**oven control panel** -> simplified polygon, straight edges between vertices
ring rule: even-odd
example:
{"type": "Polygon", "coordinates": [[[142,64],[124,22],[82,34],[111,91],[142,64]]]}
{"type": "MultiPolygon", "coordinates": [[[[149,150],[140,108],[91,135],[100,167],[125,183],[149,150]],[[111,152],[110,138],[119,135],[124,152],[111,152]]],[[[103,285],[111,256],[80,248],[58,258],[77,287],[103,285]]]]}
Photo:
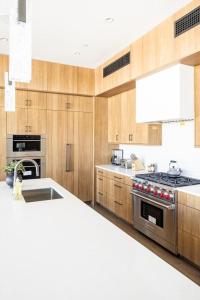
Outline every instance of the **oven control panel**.
{"type": "Polygon", "coordinates": [[[163,200],[175,203],[175,193],[174,191],[160,185],[158,185],[150,183],[147,181],[139,179],[134,179],[133,182],[133,190],[137,190],[143,193],[148,194],[157,198],[163,200]]]}

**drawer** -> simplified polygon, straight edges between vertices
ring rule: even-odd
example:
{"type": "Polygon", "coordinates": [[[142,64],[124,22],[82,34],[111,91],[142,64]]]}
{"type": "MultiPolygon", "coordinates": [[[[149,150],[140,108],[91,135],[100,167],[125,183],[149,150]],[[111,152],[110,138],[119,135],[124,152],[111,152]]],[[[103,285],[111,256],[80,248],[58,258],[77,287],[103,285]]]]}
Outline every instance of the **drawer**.
{"type": "Polygon", "coordinates": [[[97,176],[105,176],[105,171],[101,169],[97,169],[97,176]]]}
{"type": "Polygon", "coordinates": [[[96,197],[96,202],[102,205],[104,204],[105,200],[105,194],[104,193],[97,190],[96,197]]]}
{"type": "Polygon", "coordinates": [[[103,176],[99,176],[98,174],[96,181],[96,186],[98,191],[103,192],[105,191],[105,180],[106,180],[103,176]]]}
{"type": "Polygon", "coordinates": [[[200,210],[200,197],[198,196],[197,196],[187,193],[182,192],[178,192],[178,203],[195,209],[200,210]]]}
{"type": "Polygon", "coordinates": [[[126,185],[122,183],[115,181],[114,180],[113,187],[113,196],[116,201],[122,204],[126,203],[125,202],[127,192],[126,189],[126,185]]]}
{"type": "Polygon", "coordinates": [[[125,182],[125,176],[115,173],[112,173],[112,178],[113,180],[118,182],[123,183],[125,182]]]}

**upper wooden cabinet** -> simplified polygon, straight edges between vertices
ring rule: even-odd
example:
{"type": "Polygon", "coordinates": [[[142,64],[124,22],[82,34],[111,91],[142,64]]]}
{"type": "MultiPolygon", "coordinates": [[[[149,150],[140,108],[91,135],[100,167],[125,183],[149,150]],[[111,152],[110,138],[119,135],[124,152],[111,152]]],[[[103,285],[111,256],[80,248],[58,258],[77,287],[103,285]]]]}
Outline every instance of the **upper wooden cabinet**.
{"type": "MultiPolygon", "coordinates": [[[[199,39],[200,33],[200,25],[199,25],[192,28],[174,39],[175,41],[175,54],[177,59],[180,60],[186,57],[196,53],[200,51],[200,37],[199,39]]],[[[200,5],[200,1],[198,0],[194,0],[173,15],[175,21],[192,11],[192,10],[200,5]]]]}
{"type": "Polygon", "coordinates": [[[8,72],[8,56],[6,55],[0,55],[0,87],[4,87],[5,85],[5,72],[8,72]]]}
{"type": "Polygon", "coordinates": [[[88,95],[92,96],[94,95],[95,79],[95,73],[94,69],[84,68],[78,67],[77,69],[78,75],[77,94],[82,95],[88,95]]]}
{"type": "Polygon", "coordinates": [[[108,99],[108,143],[127,144],[136,144],[157,145],[161,144],[161,125],[155,124],[136,124],[136,102],[135,95],[136,97],[135,89],[134,89],[109,98],[108,99]]]}
{"type": "Polygon", "coordinates": [[[108,98],[108,142],[110,143],[114,143],[119,144],[121,139],[121,96],[119,95],[118,95],[108,98]]]}
{"type": "Polygon", "coordinates": [[[6,112],[5,112],[3,107],[0,107],[0,139],[5,139],[6,137],[6,112]]]}
{"type": "Polygon", "coordinates": [[[48,83],[47,87],[48,91],[53,92],[75,94],[77,94],[77,67],[62,64],[54,63],[50,63],[49,61],[48,66],[48,83]]]}
{"type": "Polygon", "coordinates": [[[47,95],[46,93],[38,92],[32,92],[24,90],[16,90],[16,108],[23,108],[42,109],[46,109],[47,107],[47,95]]]}
{"type": "Polygon", "coordinates": [[[143,39],[141,38],[131,44],[131,79],[134,79],[142,75],[143,69],[143,52],[142,54],[143,46],[143,39]]]}
{"type": "Polygon", "coordinates": [[[0,107],[4,107],[4,93],[5,95],[4,89],[0,89],[0,107]]]}
{"type": "Polygon", "coordinates": [[[114,88],[124,84],[125,83],[131,80],[131,64],[128,64],[125,66],[105,77],[103,76],[103,72],[104,68],[108,66],[120,58],[124,55],[130,52],[131,52],[131,47],[129,46],[106,62],[98,68],[96,69],[95,74],[95,94],[97,95],[114,88]]]}
{"type": "Polygon", "coordinates": [[[47,91],[47,67],[48,63],[45,61],[36,60],[32,60],[32,79],[30,83],[16,83],[16,88],[32,90],[41,91],[47,91]]]}
{"type": "Polygon", "coordinates": [[[200,65],[195,67],[195,146],[200,147],[200,65]]]}

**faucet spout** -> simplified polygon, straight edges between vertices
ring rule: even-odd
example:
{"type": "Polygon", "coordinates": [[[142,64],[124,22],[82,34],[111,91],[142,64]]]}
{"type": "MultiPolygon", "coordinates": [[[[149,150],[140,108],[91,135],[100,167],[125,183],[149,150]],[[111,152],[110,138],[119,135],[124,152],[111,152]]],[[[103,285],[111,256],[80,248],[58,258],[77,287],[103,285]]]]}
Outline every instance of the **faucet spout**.
{"type": "Polygon", "coordinates": [[[15,164],[14,175],[14,184],[16,183],[17,175],[17,171],[20,164],[21,163],[26,161],[31,162],[33,163],[36,169],[36,176],[39,176],[39,167],[35,160],[29,158],[25,158],[17,162],[16,166],[15,164]]]}

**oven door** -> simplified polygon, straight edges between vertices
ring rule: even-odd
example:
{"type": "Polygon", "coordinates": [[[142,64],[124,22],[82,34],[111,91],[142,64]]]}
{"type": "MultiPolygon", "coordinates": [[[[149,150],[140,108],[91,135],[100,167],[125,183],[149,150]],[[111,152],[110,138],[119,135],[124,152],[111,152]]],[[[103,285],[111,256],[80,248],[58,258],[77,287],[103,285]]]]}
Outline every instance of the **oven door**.
{"type": "Polygon", "coordinates": [[[175,204],[168,203],[157,201],[157,199],[151,196],[142,193],[137,191],[132,192],[134,204],[133,221],[134,227],[159,243],[173,252],[176,253],[177,249],[176,250],[177,242],[177,235],[176,212],[176,208],[175,204]]]}

